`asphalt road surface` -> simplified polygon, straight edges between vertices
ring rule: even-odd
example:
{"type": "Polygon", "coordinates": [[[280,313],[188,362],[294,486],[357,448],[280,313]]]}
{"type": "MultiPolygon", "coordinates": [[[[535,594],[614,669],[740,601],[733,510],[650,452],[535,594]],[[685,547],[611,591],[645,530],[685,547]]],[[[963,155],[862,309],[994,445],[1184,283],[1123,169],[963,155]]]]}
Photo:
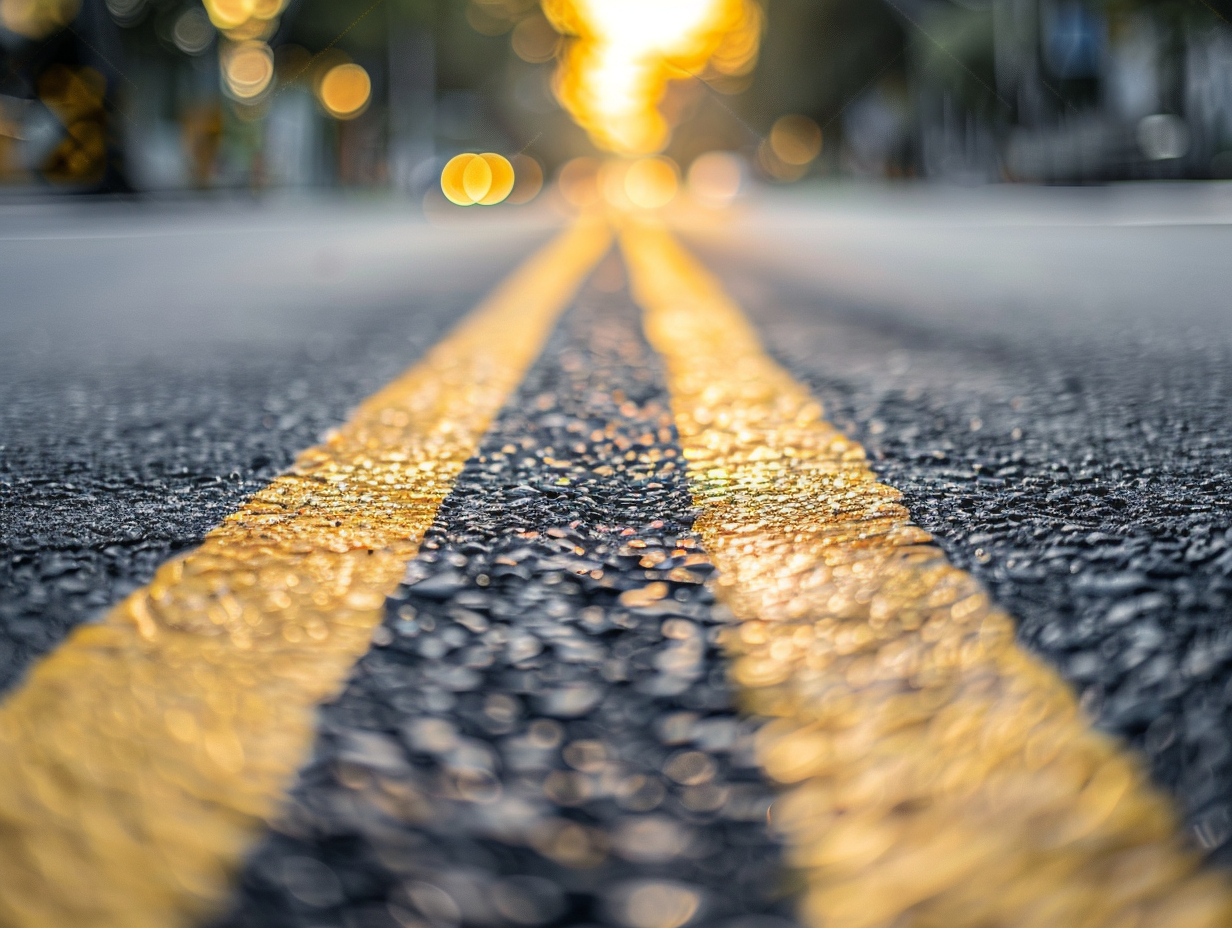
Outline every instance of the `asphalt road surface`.
{"type": "MultiPolygon", "coordinates": [[[[623,928],[676,928],[683,923],[765,928],[792,924],[797,885],[765,820],[774,795],[754,760],[754,722],[739,711],[718,638],[732,615],[714,600],[713,567],[701,554],[662,364],[646,343],[616,255],[600,265],[456,482],[343,691],[319,711],[316,746],[281,814],[247,855],[220,926],[405,926],[614,924],[623,928]]],[[[681,235],[745,310],[773,356],[814,391],[830,421],[864,446],[881,481],[900,490],[912,517],[1017,620],[1019,642],[1070,682],[1098,727],[1129,742],[1182,811],[1186,838],[1217,868],[1232,860],[1232,416],[1227,407],[1232,367],[1232,187],[1101,190],[829,192],[768,196],[722,221],[680,216],[681,235]]],[[[0,682],[11,694],[76,625],[96,619],[171,556],[186,551],[367,397],[417,360],[556,229],[546,212],[432,224],[395,211],[336,207],[159,210],[55,206],[0,213],[0,682]]]]}
{"type": "Polygon", "coordinates": [[[955,563],[973,572],[1018,621],[1020,639],[1070,680],[1100,727],[1128,739],[1148,757],[1155,778],[1180,798],[1199,842],[1224,863],[1232,825],[1232,421],[1227,399],[1232,388],[1232,272],[1221,256],[1232,244],[1232,187],[1182,189],[1035,191],[838,199],[815,211],[786,205],[727,233],[699,236],[697,243],[759,325],[771,349],[814,388],[832,420],[865,444],[885,482],[903,491],[915,522],[936,535],[955,563]]]}
{"type": "Polygon", "coordinates": [[[195,543],[245,498],[343,419],[350,409],[410,365],[553,230],[535,221],[502,230],[432,227],[392,209],[379,213],[335,208],[265,212],[249,209],[144,211],[61,205],[4,212],[0,221],[0,256],[6,293],[0,341],[3,493],[3,616],[0,634],[0,690],[10,687],[30,661],[54,647],[70,629],[149,580],[157,564],[195,543]]]}

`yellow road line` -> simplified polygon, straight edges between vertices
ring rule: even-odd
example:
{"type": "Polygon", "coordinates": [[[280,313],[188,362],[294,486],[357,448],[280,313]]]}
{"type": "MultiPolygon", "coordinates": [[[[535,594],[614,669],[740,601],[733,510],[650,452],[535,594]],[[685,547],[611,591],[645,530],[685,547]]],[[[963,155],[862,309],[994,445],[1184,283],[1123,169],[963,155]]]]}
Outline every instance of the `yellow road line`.
{"type": "Polygon", "coordinates": [[[830,427],[809,391],[766,355],[755,333],[720,285],[661,228],[629,226],[621,237],[650,342],[662,355],[700,519],[696,526],[720,572],[720,592],[740,620],[727,637],[733,676],[748,709],[770,719],[759,737],[759,762],[784,789],[772,815],[804,884],[802,910],[807,923],[820,928],[1162,928],[1210,928],[1232,925],[1232,897],[1222,877],[1200,870],[1199,858],[1180,840],[1171,804],[1147,784],[1138,763],[1112,740],[1090,729],[1063,680],[1015,644],[1011,619],[993,607],[973,578],[949,564],[927,534],[912,525],[896,491],[877,482],[859,445],[830,427]]]}
{"type": "Polygon", "coordinates": [[[0,924],[10,928],[174,928],[206,915],[225,899],[229,876],[312,748],[315,704],[338,690],[355,660],[366,651],[387,595],[395,588],[442,501],[498,410],[538,354],[556,318],[611,242],[607,226],[585,221],[562,235],[514,274],[422,362],[367,401],[326,443],[302,453],[295,465],[210,533],[199,549],[162,567],[149,585],[112,610],[102,623],[77,629],[0,708],[0,924]]]}

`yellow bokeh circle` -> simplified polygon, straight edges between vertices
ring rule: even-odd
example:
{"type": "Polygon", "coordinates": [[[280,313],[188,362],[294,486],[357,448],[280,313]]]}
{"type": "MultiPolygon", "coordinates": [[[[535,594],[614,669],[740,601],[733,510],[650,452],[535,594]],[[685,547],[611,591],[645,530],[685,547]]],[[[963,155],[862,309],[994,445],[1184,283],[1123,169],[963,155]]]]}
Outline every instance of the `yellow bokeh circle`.
{"type": "Polygon", "coordinates": [[[657,209],[665,206],[673,200],[677,193],[679,185],[679,174],[675,162],[665,157],[649,157],[636,160],[628,168],[624,176],[624,193],[634,205],[646,209],[657,209]]]}
{"type": "Polygon", "coordinates": [[[819,155],[823,142],[822,131],[815,121],[805,116],[797,115],[788,115],[780,118],[774,123],[769,138],[770,146],[775,156],[786,165],[801,166],[809,164],[819,155]]]}
{"type": "Polygon", "coordinates": [[[486,162],[490,172],[490,178],[489,188],[486,194],[478,199],[479,205],[495,205],[505,200],[513,189],[515,181],[515,172],[511,162],[500,155],[492,153],[485,153],[478,156],[486,162]]]}
{"type": "Polygon", "coordinates": [[[339,119],[350,119],[360,115],[366,108],[371,98],[371,80],[366,70],[358,64],[344,63],[335,66],[327,71],[321,80],[317,90],[320,103],[330,115],[339,119]]]}
{"type": "Polygon", "coordinates": [[[253,0],[252,5],[252,15],[256,18],[263,20],[270,20],[279,15],[285,5],[284,0],[253,0]]]}
{"type": "Polygon", "coordinates": [[[593,206],[601,200],[600,178],[601,164],[596,158],[581,156],[566,162],[560,169],[557,176],[557,184],[561,194],[567,203],[576,208],[583,209],[593,206]]]}
{"type": "Polygon", "coordinates": [[[223,84],[231,98],[246,102],[254,101],[268,89],[274,77],[274,57],[271,49],[264,42],[248,42],[239,44],[225,51],[221,57],[223,84]]]}
{"type": "Polygon", "coordinates": [[[475,203],[480,203],[487,195],[490,190],[493,178],[490,166],[483,157],[477,155],[467,161],[462,172],[461,184],[465,196],[475,203]]]}
{"type": "Polygon", "coordinates": [[[501,155],[489,152],[480,154],[464,153],[454,157],[445,165],[441,175],[441,189],[448,200],[459,206],[483,205],[490,206],[504,201],[513,189],[515,182],[515,172],[511,163],[501,155]]]}
{"type": "Polygon", "coordinates": [[[206,0],[204,5],[208,16],[215,27],[224,30],[236,28],[246,22],[253,15],[253,5],[252,0],[206,0]]]}

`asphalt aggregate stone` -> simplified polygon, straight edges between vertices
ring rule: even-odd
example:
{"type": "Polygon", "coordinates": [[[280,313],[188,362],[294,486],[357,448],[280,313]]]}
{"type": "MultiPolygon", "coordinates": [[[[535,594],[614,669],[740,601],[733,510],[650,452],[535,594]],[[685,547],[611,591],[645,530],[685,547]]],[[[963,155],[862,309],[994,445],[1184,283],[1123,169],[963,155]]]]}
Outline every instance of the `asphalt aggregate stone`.
{"type": "Polygon", "coordinates": [[[341,696],[321,709],[318,745],[283,814],[244,868],[237,904],[219,928],[298,926],[533,926],[603,924],[621,928],[675,928],[687,924],[756,928],[790,928],[790,889],[766,820],[773,794],[751,756],[755,723],[733,707],[716,635],[732,616],[716,603],[706,583],[712,568],[690,530],[693,510],[659,367],[640,335],[638,315],[620,286],[619,265],[610,259],[558,329],[545,352],[464,471],[387,608],[387,617],[341,696]]]}
{"type": "Polygon", "coordinates": [[[14,685],[33,660],[55,647],[76,624],[99,617],[108,607],[149,580],[160,563],[197,545],[206,533],[347,416],[353,406],[397,376],[471,308],[504,267],[477,272],[473,286],[410,305],[403,299],[334,316],[318,313],[304,319],[276,346],[213,345],[175,357],[143,357],[139,363],[117,364],[105,355],[76,357],[89,346],[67,347],[64,358],[10,345],[0,353],[0,694],[14,685]]]}
{"type": "Polygon", "coordinates": [[[863,305],[769,276],[747,264],[711,260],[761,330],[771,351],[818,394],[831,421],[864,445],[881,480],[901,491],[916,523],[934,534],[953,563],[973,573],[1016,619],[1021,643],[1050,662],[1080,693],[1083,706],[1100,728],[1126,739],[1145,757],[1155,781],[1177,796],[1194,841],[1218,864],[1232,864],[1232,452],[1232,415],[1226,402],[1232,373],[1232,342],[1224,332],[1169,329],[1166,315],[1121,326],[1054,325],[1039,317],[987,306],[974,321],[955,308],[951,317],[924,323],[890,307],[863,305]]]}

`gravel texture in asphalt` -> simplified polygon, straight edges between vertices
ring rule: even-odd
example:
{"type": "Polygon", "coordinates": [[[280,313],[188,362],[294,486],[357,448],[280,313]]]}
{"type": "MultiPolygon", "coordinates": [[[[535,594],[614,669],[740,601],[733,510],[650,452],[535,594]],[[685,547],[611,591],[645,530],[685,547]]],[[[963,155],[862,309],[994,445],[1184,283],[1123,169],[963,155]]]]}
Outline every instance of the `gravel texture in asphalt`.
{"type": "MultiPolygon", "coordinates": [[[[328,305],[266,310],[261,335],[244,343],[188,317],[171,335],[153,335],[136,328],[115,335],[126,343],[119,348],[88,335],[97,314],[110,312],[104,300],[77,306],[79,338],[69,337],[71,319],[55,345],[24,338],[0,347],[0,693],[13,686],[30,662],[56,646],[73,626],[92,617],[149,580],[159,563],[199,543],[204,534],[347,415],[351,407],[398,375],[480,299],[525,251],[521,245],[513,258],[502,256],[469,274],[470,283],[416,298],[379,299],[338,312],[328,305]]],[[[10,308],[6,327],[20,328],[25,316],[37,314],[19,305],[10,308]]]]}
{"type": "MultiPolygon", "coordinates": [[[[703,586],[709,567],[689,532],[691,511],[660,377],[626,294],[587,290],[451,495],[344,695],[322,710],[319,746],[278,826],[253,854],[227,926],[529,926],[595,922],[623,928],[664,928],[698,909],[698,923],[787,928],[777,848],[763,828],[770,795],[751,765],[748,728],[733,711],[713,636],[726,617],[703,586]]],[[[1232,343],[1225,319],[1175,325],[1167,306],[1120,321],[1064,306],[1052,313],[955,306],[942,315],[923,306],[856,301],[712,252],[709,256],[776,355],[824,401],[828,418],[865,445],[882,480],[903,492],[914,518],[1018,620],[1020,640],[1074,684],[1098,725],[1132,742],[1184,809],[1193,838],[1220,863],[1232,862],[1232,424],[1227,404],[1232,343]]],[[[431,296],[312,311],[260,343],[189,336],[126,354],[69,333],[101,312],[91,300],[74,309],[53,338],[0,337],[0,694],[69,630],[148,580],[158,564],[191,545],[363,398],[401,372],[510,268],[520,253],[444,282],[431,296]]],[[[140,326],[121,319],[119,338],[141,343],[140,326]]],[[[597,280],[616,286],[609,265],[597,280]]]]}
{"type": "MultiPolygon", "coordinates": [[[[387,609],[387,619],[341,697],[321,710],[319,742],[281,820],[251,857],[227,926],[533,926],[594,923],[630,928],[675,928],[686,921],[758,928],[789,927],[787,889],[765,821],[772,796],[751,758],[753,723],[735,714],[715,638],[729,614],[716,605],[705,583],[711,569],[690,531],[691,503],[661,376],[627,295],[590,287],[557,330],[548,348],[462,475],[387,609]]],[[[599,285],[616,290],[619,266],[610,261],[596,274],[599,285]]]]}
{"type": "Polygon", "coordinates": [[[1202,329],[1173,326],[1165,306],[1152,316],[1104,324],[1094,315],[1016,311],[992,304],[971,311],[955,304],[945,316],[853,301],[767,274],[765,269],[713,255],[709,258],[759,327],[770,349],[821,397],[829,419],[864,444],[881,479],[902,491],[916,524],[935,534],[954,564],[972,572],[1016,619],[1021,643],[1050,662],[1080,692],[1083,705],[1101,728],[1125,738],[1145,756],[1156,781],[1178,797],[1195,841],[1219,863],[1232,863],[1232,447],[1232,340],[1225,320],[1202,329]]]}

